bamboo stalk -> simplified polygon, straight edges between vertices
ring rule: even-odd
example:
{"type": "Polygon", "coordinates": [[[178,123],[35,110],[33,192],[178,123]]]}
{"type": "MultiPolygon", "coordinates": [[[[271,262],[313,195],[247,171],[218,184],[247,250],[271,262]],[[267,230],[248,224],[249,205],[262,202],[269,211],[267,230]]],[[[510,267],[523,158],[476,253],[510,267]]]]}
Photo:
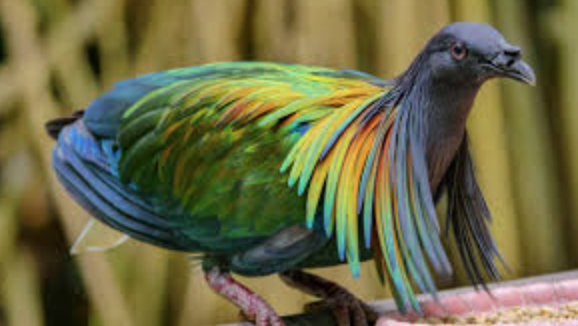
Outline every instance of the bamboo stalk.
{"type": "MultiPolygon", "coordinates": [[[[139,74],[152,71],[176,67],[183,64],[183,53],[186,49],[181,38],[183,32],[182,28],[187,25],[183,21],[191,18],[186,15],[188,4],[184,1],[178,0],[158,0],[152,2],[147,20],[143,20],[142,35],[138,35],[142,40],[136,47],[136,54],[134,59],[133,74],[139,74]]],[[[194,62],[187,62],[188,65],[194,62]]]]}
{"type": "Polygon", "coordinates": [[[131,289],[129,298],[132,304],[136,326],[149,326],[162,325],[163,323],[166,301],[168,300],[167,293],[168,263],[168,255],[166,251],[149,245],[141,244],[136,244],[135,260],[131,272],[131,289]]]}
{"type": "Polygon", "coordinates": [[[356,46],[357,67],[359,70],[374,74],[376,73],[377,69],[376,63],[378,58],[376,45],[378,41],[378,35],[382,33],[387,33],[387,31],[378,30],[378,26],[383,26],[379,23],[382,18],[379,11],[380,7],[380,1],[372,0],[358,0],[352,2],[352,13],[355,30],[354,38],[356,46]]]}
{"type": "MultiPolygon", "coordinates": [[[[13,198],[14,194],[8,195],[6,193],[6,187],[2,187],[0,190],[0,230],[2,230],[2,235],[0,238],[0,275],[0,279],[4,279],[7,268],[16,250],[15,241],[17,234],[18,227],[15,209],[15,199],[13,198]]],[[[0,288],[2,288],[5,281],[0,281],[0,288]]]]}
{"type": "MultiPolygon", "coordinates": [[[[43,129],[39,127],[51,117],[56,115],[56,105],[47,90],[49,88],[46,82],[49,74],[43,53],[39,46],[38,37],[35,32],[36,17],[28,2],[15,0],[3,0],[0,4],[0,15],[9,45],[11,62],[16,67],[27,71],[32,75],[23,87],[25,114],[31,132],[35,141],[33,147],[41,156],[40,167],[50,178],[50,186],[55,195],[56,202],[61,210],[62,221],[69,241],[73,241],[75,236],[82,226],[82,220],[78,218],[82,214],[78,207],[71,204],[70,199],[63,196],[62,191],[58,186],[50,167],[50,145],[43,129]]],[[[129,314],[108,263],[103,257],[86,256],[77,258],[83,272],[84,280],[92,299],[106,324],[125,326],[133,324],[132,318],[129,314]]]]}
{"type": "Polygon", "coordinates": [[[36,69],[41,66],[38,63],[17,67],[0,67],[0,84],[3,85],[0,89],[0,114],[5,107],[10,107],[24,92],[28,84],[36,82],[37,79],[42,79],[45,83],[50,76],[46,73],[39,73],[39,71],[45,71],[59,61],[64,66],[66,65],[67,53],[83,46],[92,34],[95,26],[105,19],[116,0],[88,0],[80,3],[78,7],[74,12],[70,14],[69,18],[61,22],[50,31],[42,43],[44,49],[42,59],[43,64],[40,70],[36,69]]]}
{"type": "Polygon", "coordinates": [[[190,2],[191,33],[187,35],[190,41],[190,49],[189,56],[195,64],[202,63],[220,61],[233,61],[241,59],[242,52],[240,47],[243,41],[247,41],[248,35],[243,34],[245,23],[245,8],[248,2],[245,0],[227,0],[223,1],[203,0],[194,0],[190,2]],[[212,19],[205,19],[208,15],[212,19]]]}
{"type": "Polygon", "coordinates": [[[436,1],[435,4],[425,5],[420,0],[389,0],[378,2],[379,6],[378,25],[378,43],[375,50],[378,54],[377,69],[380,76],[390,78],[404,71],[415,56],[423,47],[429,38],[448,22],[449,18],[448,9],[449,5],[448,1],[436,1]]]}
{"type": "Polygon", "coordinates": [[[7,160],[24,147],[25,141],[20,137],[24,136],[19,127],[18,118],[13,119],[9,119],[11,120],[7,125],[0,128],[0,167],[7,160]]]}
{"type": "Polygon", "coordinates": [[[4,284],[0,288],[3,300],[5,303],[7,322],[7,326],[40,326],[44,325],[39,284],[38,283],[37,268],[34,263],[30,253],[26,251],[21,251],[8,262],[5,266],[11,267],[5,269],[5,274],[4,284]]]}
{"type": "Polygon", "coordinates": [[[379,2],[379,18],[377,27],[379,32],[375,52],[376,50],[378,58],[376,64],[378,75],[387,78],[395,76],[402,72],[408,65],[413,57],[421,47],[422,43],[415,39],[420,35],[412,15],[415,10],[416,1],[409,1],[390,0],[379,2]]]}
{"type": "Polygon", "coordinates": [[[565,180],[565,188],[569,192],[568,197],[571,210],[571,214],[574,218],[569,219],[569,223],[571,230],[571,234],[570,239],[574,255],[572,255],[574,264],[578,263],[576,254],[578,251],[578,237],[574,236],[578,233],[578,193],[578,148],[576,144],[578,137],[578,96],[574,86],[578,84],[578,63],[576,60],[576,53],[578,53],[578,33],[575,32],[577,26],[577,22],[575,18],[578,13],[578,2],[571,0],[565,0],[560,7],[560,24],[564,27],[560,29],[563,33],[559,36],[561,41],[560,48],[560,75],[561,94],[560,121],[562,132],[561,147],[563,151],[561,156],[566,161],[565,180]]]}
{"type": "Polygon", "coordinates": [[[296,55],[295,60],[300,63],[328,66],[339,69],[353,69],[357,63],[356,50],[355,29],[352,8],[352,3],[348,0],[318,0],[314,1],[304,0],[298,0],[295,4],[296,55]]]}
{"type": "Polygon", "coordinates": [[[295,15],[296,6],[296,2],[289,0],[256,0],[254,16],[252,23],[253,34],[246,36],[253,38],[253,49],[252,50],[256,60],[286,62],[290,62],[295,60],[296,52],[296,38],[297,31],[295,27],[297,23],[295,15]]]}
{"type": "MultiPolygon", "coordinates": [[[[69,18],[61,22],[50,31],[46,37],[43,43],[45,49],[42,62],[46,62],[47,65],[51,66],[58,62],[65,68],[68,58],[67,54],[82,46],[88,39],[97,24],[105,19],[110,9],[116,0],[90,0],[88,1],[83,1],[69,18]]],[[[35,65],[24,65],[15,71],[13,68],[0,69],[0,82],[3,86],[0,89],[0,114],[4,108],[13,104],[29,83],[34,82],[32,79],[47,79],[49,74],[41,74],[35,69],[35,65]]]]}
{"type": "MultiPolygon", "coordinates": [[[[67,51],[62,53],[50,66],[54,69],[55,75],[59,84],[64,104],[68,106],[66,112],[81,109],[86,105],[86,102],[93,98],[98,94],[99,88],[91,70],[90,64],[86,58],[82,44],[80,46],[72,47],[67,51]]],[[[65,16],[72,16],[72,10],[70,5],[63,5],[61,9],[61,14],[65,16]]],[[[108,24],[108,21],[103,21],[96,25],[108,24]]]]}
{"type": "Polygon", "coordinates": [[[106,22],[98,24],[95,31],[100,53],[99,57],[101,70],[101,84],[107,87],[117,81],[128,77],[130,64],[129,51],[129,36],[127,32],[127,23],[124,18],[127,13],[125,10],[126,5],[126,0],[117,0],[111,9],[106,22]]]}
{"type": "MultiPolygon", "coordinates": [[[[522,252],[524,267],[524,275],[550,272],[567,268],[568,264],[564,249],[563,235],[563,214],[561,210],[561,195],[555,184],[554,150],[552,134],[546,121],[547,117],[542,94],[544,81],[539,81],[536,89],[532,89],[526,85],[510,82],[503,83],[504,114],[507,125],[507,137],[511,162],[510,168],[515,188],[514,197],[519,216],[520,233],[522,242],[531,245],[522,252]]],[[[539,63],[531,45],[526,11],[520,0],[495,2],[495,12],[499,28],[508,38],[522,47],[526,60],[539,69],[539,63]]]]}

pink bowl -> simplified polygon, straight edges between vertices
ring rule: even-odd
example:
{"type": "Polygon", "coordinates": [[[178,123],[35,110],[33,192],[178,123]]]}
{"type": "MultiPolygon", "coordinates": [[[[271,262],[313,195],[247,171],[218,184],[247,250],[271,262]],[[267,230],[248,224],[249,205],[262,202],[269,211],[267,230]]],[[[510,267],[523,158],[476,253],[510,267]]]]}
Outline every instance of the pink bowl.
{"type": "MultiPolygon", "coordinates": [[[[491,295],[483,291],[477,291],[470,287],[440,292],[440,301],[437,302],[426,296],[419,296],[424,312],[424,317],[442,317],[450,315],[465,316],[487,313],[519,306],[540,306],[555,307],[569,302],[578,300],[578,271],[500,283],[490,285],[491,295]]],[[[395,308],[394,302],[388,301],[375,304],[376,309],[383,315],[375,326],[425,326],[430,325],[417,322],[420,316],[413,314],[401,315],[395,308]]],[[[534,321],[517,324],[492,324],[497,326],[532,325],[556,325],[565,326],[578,325],[578,320],[555,322],[534,321]]],[[[456,324],[440,324],[450,326],[456,324]]],[[[473,326],[481,324],[466,324],[473,326]]]]}

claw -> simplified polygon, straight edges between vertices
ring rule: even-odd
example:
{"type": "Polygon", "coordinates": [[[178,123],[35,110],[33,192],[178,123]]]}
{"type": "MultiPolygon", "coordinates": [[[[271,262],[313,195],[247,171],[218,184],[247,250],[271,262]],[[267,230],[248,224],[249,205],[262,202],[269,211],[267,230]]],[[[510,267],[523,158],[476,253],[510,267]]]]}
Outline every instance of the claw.
{"type": "Polygon", "coordinates": [[[320,310],[326,310],[330,309],[333,313],[337,323],[340,326],[367,326],[374,323],[378,318],[378,314],[368,305],[344,288],[332,282],[317,276],[300,271],[290,271],[281,274],[281,279],[291,286],[295,287],[312,295],[322,298],[324,300],[311,303],[305,306],[305,311],[320,310]]]}
{"type": "Polygon", "coordinates": [[[320,301],[310,303],[305,306],[305,310],[308,312],[319,310],[331,310],[339,326],[367,326],[376,322],[378,318],[377,314],[374,310],[359,299],[348,293],[348,295],[337,298],[330,298],[320,301]]]}

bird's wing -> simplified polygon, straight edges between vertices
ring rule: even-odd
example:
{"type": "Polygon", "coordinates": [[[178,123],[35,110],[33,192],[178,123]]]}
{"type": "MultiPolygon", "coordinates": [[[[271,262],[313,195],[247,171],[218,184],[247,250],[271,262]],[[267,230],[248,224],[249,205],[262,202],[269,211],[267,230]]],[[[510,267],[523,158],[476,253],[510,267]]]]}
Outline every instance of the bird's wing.
{"type": "MultiPolygon", "coordinates": [[[[307,135],[320,135],[317,122],[336,118],[346,124],[348,115],[368,106],[387,91],[381,86],[387,83],[372,76],[352,71],[342,71],[288,64],[254,63],[226,63],[156,73],[121,83],[87,108],[84,119],[88,128],[97,135],[116,138],[119,158],[117,169],[120,180],[132,185],[144,194],[150,194],[157,206],[166,206],[165,212],[172,212],[171,222],[188,231],[191,237],[200,242],[218,246],[225,234],[228,239],[269,235],[283,227],[304,223],[305,200],[287,186],[287,179],[279,172],[282,164],[300,139],[307,135]]],[[[324,134],[339,133],[335,126],[324,125],[324,134]]]]}

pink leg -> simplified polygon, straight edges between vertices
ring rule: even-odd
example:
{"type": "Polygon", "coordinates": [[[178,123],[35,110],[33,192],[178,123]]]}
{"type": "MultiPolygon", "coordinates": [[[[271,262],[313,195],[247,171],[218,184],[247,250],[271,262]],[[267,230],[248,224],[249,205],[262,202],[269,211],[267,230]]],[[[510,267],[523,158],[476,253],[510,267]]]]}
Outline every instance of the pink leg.
{"type": "Polygon", "coordinates": [[[217,266],[205,273],[205,277],[210,287],[215,291],[239,307],[246,316],[255,322],[256,326],[286,326],[284,323],[270,305],[264,301],[264,299],[233,279],[229,273],[221,271],[217,266]]]}
{"type": "Polygon", "coordinates": [[[365,326],[376,321],[378,316],[370,307],[346,289],[333,282],[312,274],[297,270],[292,270],[280,274],[282,280],[289,285],[310,294],[325,300],[311,304],[305,308],[314,309],[319,309],[330,308],[333,312],[339,326],[365,326]]]}

